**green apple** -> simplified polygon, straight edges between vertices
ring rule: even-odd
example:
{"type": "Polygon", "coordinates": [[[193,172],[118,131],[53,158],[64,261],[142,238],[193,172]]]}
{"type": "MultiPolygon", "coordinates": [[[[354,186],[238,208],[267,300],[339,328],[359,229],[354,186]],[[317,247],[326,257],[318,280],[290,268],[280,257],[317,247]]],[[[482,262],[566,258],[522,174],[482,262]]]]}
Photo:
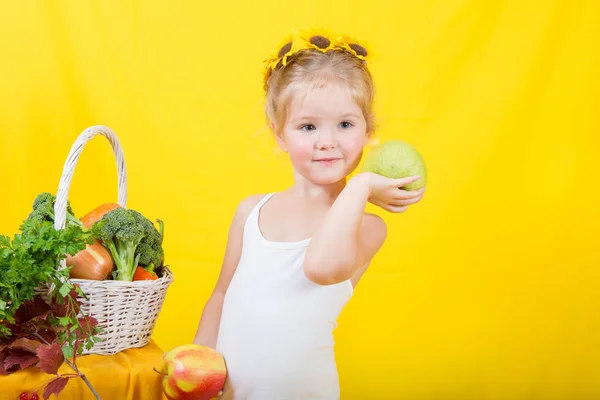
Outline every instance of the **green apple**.
{"type": "Polygon", "coordinates": [[[381,144],[372,150],[366,157],[363,167],[363,171],[375,173],[390,178],[403,178],[418,175],[420,179],[403,187],[406,190],[417,190],[426,186],[427,182],[427,168],[423,156],[410,144],[400,140],[391,140],[381,144]]]}

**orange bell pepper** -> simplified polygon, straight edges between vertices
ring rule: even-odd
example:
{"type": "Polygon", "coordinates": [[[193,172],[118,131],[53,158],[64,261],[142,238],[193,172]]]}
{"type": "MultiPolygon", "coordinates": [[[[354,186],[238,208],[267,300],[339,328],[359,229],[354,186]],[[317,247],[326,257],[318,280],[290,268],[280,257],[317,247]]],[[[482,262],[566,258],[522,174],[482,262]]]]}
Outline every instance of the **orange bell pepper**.
{"type": "Polygon", "coordinates": [[[137,266],[136,270],[133,276],[133,281],[140,280],[154,280],[159,279],[157,275],[154,271],[146,269],[141,266],[137,266]]]}

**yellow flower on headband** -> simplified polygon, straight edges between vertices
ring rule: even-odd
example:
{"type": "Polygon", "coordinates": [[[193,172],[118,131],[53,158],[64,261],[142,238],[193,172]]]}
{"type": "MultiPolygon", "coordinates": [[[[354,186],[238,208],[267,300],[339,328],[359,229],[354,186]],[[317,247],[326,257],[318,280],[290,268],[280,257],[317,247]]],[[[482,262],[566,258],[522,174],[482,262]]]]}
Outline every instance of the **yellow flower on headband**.
{"type": "Polygon", "coordinates": [[[300,50],[304,48],[308,48],[301,37],[297,31],[294,31],[293,34],[287,37],[282,41],[278,47],[278,52],[269,58],[266,62],[269,69],[273,70],[281,60],[282,65],[287,65],[287,60],[289,56],[300,50]]]}
{"type": "Polygon", "coordinates": [[[334,36],[332,33],[324,29],[311,29],[302,31],[300,35],[306,43],[308,47],[324,53],[328,51],[336,49],[336,41],[332,39],[334,36]]]}
{"type": "Polygon", "coordinates": [[[266,91],[268,78],[273,70],[275,70],[280,63],[284,66],[286,65],[289,57],[301,50],[311,48],[310,44],[302,37],[299,31],[294,30],[292,34],[284,39],[278,47],[278,52],[265,61],[266,65],[264,75],[264,86],[266,91]]]}
{"type": "Polygon", "coordinates": [[[368,53],[365,47],[359,43],[356,39],[345,35],[341,35],[336,38],[336,44],[352,54],[356,57],[362,60],[366,60],[368,53]]]}
{"type": "Polygon", "coordinates": [[[359,44],[357,40],[348,36],[335,36],[328,32],[322,29],[311,29],[302,31],[294,30],[292,34],[283,40],[278,48],[278,52],[265,60],[264,83],[264,89],[267,90],[267,83],[272,71],[276,69],[279,65],[286,66],[290,57],[302,50],[315,50],[324,53],[331,51],[345,51],[362,60],[365,60],[368,53],[365,47],[359,44]]]}

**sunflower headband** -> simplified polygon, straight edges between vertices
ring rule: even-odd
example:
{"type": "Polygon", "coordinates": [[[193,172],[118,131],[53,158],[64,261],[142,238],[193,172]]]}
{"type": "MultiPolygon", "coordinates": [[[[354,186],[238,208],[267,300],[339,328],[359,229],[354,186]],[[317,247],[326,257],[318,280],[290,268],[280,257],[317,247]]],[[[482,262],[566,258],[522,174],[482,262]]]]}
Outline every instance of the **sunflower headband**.
{"type": "Polygon", "coordinates": [[[295,31],[291,37],[284,41],[277,53],[265,61],[265,67],[263,80],[265,92],[268,88],[267,82],[273,71],[280,66],[286,66],[293,55],[303,50],[312,49],[325,53],[329,51],[345,51],[357,58],[364,61],[368,53],[366,49],[355,40],[346,36],[335,36],[313,32],[302,34],[295,31]]]}

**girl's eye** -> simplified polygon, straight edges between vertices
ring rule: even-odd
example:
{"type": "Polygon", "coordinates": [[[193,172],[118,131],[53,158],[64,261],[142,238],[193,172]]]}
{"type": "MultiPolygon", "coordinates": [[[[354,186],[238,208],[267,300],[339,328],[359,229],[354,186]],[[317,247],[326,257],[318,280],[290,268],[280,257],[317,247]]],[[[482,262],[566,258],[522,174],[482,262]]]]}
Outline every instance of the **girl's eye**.
{"type": "Polygon", "coordinates": [[[312,124],[306,124],[301,127],[300,130],[307,131],[311,131],[316,129],[316,127],[312,124]]]}
{"type": "Polygon", "coordinates": [[[347,129],[353,126],[352,123],[348,122],[349,121],[345,121],[340,123],[340,127],[344,129],[347,129]]]}

